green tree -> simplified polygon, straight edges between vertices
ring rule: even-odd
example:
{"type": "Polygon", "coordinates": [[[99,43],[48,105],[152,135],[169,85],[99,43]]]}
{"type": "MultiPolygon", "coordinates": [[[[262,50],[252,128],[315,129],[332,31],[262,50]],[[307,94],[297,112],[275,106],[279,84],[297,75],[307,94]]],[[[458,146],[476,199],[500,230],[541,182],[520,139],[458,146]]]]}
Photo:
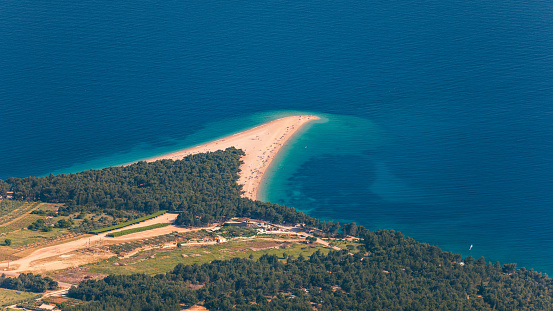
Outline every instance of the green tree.
{"type": "Polygon", "coordinates": [[[510,264],[505,264],[503,268],[503,272],[506,273],[513,273],[516,269],[517,264],[515,263],[508,263],[510,264]]]}
{"type": "Polygon", "coordinates": [[[67,220],[63,219],[59,220],[58,221],[55,226],[55,227],[60,228],[70,228],[73,223],[72,219],[67,220]]]}
{"type": "Polygon", "coordinates": [[[4,244],[8,246],[10,246],[12,244],[12,240],[10,239],[5,239],[4,244]]]}
{"type": "Polygon", "coordinates": [[[358,225],[354,222],[344,225],[343,230],[346,235],[357,236],[358,232],[358,225]]]}

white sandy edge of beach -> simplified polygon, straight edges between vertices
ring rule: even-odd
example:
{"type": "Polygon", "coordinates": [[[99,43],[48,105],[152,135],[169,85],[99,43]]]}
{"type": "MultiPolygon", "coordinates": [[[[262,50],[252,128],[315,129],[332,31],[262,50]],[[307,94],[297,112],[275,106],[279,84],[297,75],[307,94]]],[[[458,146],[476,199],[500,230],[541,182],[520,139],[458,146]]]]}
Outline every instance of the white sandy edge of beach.
{"type": "Polygon", "coordinates": [[[264,174],[279,151],[284,145],[302,126],[311,121],[320,119],[319,117],[311,115],[301,115],[297,116],[290,116],[271,121],[266,123],[239,133],[210,142],[204,144],[148,159],[146,161],[151,162],[163,159],[179,160],[189,155],[198,153],[213,152],[219,150],[224,150],[230,147],[244,150],[245,154],[242,158],[243,163],[240,167],[239,178],[238,183],[242,185],[244,193],[243,196],[252,199],[257,199],[258,191],[264,174]]]}
{"type": "MultiPolygon", "coordinates": [[[[170,159],[177,160],[192,154],[217,151],[232,147],[244,150],[246,155],[242,157],[243,162],[238,182],[243,185],[244,196],[252,199],[256,197],[263,175],[278,152],[286,142],[305,124],[320,118],[310,115],[286,117],[269,122],[245,131],[201,145],[146,160],[151,162],[162,159],[170,159]]],[[[105,239],[106,233],[93,236],[88,236],[61,244],[45,247],[37,250],[28,256],[11,262],[11,269],[5,273],[15,273],[23,271],[44,271],[57,270],[77,266],[102,259],[107,254],[99,254],[92,256],[88,254],[78,254],[73,252],[84,248],[88,248],[105,239]]],[[[181,232],[200,229],[192,229],[182,228],[171,225],[169,226],[117,238],[110,238],[111,241],[131,240],[160,235],[176,231],[181,232]]],[[[124,228],[125,229],[140,227],[162,222],[172,223],[177,216],[176,214],[167,214],[147,221],[124,228]]],[[[6,270],[9,263],[5,262],[0,265],[0,270],[6,270]]]]}

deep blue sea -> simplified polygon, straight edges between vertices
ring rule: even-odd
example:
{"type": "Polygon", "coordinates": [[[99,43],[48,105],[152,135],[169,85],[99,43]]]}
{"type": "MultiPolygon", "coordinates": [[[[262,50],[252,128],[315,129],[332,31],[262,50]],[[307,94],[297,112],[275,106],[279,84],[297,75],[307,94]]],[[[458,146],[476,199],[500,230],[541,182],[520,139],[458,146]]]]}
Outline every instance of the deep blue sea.
{"type": "Polygon", "coordinates": [[[323,117],[290,142],[265,180],[263,199],[293,206],[321,219],[345,222],[354,221],[371,229],[396,229],[420,241],[437,245],[445,250],[504,263],[512,262],[553,275],[553,56],[553,1],[433,0],[391,1],[52,1],[0,1],[0,178],[34,176],[119,165],[217,138],[287,114],[310,112],[323,117]]]}

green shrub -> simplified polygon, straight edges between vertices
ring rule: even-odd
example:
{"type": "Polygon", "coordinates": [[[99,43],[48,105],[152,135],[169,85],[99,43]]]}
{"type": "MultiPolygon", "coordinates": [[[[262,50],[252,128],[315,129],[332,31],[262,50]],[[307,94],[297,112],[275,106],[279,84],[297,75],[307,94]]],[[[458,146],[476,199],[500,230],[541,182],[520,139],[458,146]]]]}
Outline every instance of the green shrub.
{"type": "Polygon", "coordinates": [[[145,231],[158,228],[164,227],[169,225],[169,223],[158,223],[160,224],[156,224],[148,226],[130,229],[111,233],[106,236],[111,237],[116,237],[131,234],[133,233],[145,231]]]}
{"type": "Polygon", "coordinates": [[[125,222],[115,225],[108,227],[103,228],[90,231],[91,234],[97,234],[117,229],[132,225],[158,216],[163,215],[166,211],[167,210],[162,210],[150,215],[149,215],[125,222]]]}

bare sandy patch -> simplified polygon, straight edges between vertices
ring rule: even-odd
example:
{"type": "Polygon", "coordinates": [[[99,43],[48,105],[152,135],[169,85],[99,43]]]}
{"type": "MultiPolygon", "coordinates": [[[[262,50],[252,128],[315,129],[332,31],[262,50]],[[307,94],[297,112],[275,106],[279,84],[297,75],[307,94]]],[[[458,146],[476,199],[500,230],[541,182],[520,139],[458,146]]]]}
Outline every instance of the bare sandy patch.
{"type": "Polygon", "coordinates": [[[202,306],[196,305],[195,305],[187,309],[184,310],[193,311],[209,311],[208,309],[202,306]]]}
{"type": "MultiPolygon", "coordinates": [[[[10,265],[10,270],[19,271],[33,271],[42,259],[48,262],[54,262],[58,261],[49,257],[57,257],[81,249],[93,249],[106,243],[106,239],[111,239],[106,237],[109,232],[96,235],[91,235],[61,244],[51,246],[36,250],[26,257],[13,261],[10,265]]],[[[165,214],[149,220],[117,230],[111,231],[112,232],[151,225],[159,223],[173,222],[178,215],[174,214],[165,214]]],[[[75,265],[68,266],[60,261],[59,265],[51,264],[45,265],[41,265],[40,269],[45,270],[49,269],[54,270],[64,269],[68,267],[74,267],[75,265]]],[[[144,231],[141,236],[146,237],[158,236],[157,232],[144,231]]],[[[79,261],[78,257],[67,257],[64,261],[79,261]]],[[[0,265],[0,270],[7,269],[7,263],[0,265]]],[[[135,239],[139,239],[138,235],[135,239]]]]}
{"type": "Polygon", "coordinates": [[[74,252],[69,254],[44,258],[30,262],[29,266],[26,271],[37,273],[41,273],[54,270],[58,270],[77,267],[83,265],[100,261],[109,258],[113,256],[113,254],[107,253],[94,253],[74,252]]]}
{"type": "Polygon", "coordinates": [[[94,273],[88,271],[88,267],[79,267],[77,268],[71,268],[61,271],[57,272],[52,275],[55,280],[72,284],[77,284],[82,281],[92,279],[102,279],[109,274],[94,273]]]}

